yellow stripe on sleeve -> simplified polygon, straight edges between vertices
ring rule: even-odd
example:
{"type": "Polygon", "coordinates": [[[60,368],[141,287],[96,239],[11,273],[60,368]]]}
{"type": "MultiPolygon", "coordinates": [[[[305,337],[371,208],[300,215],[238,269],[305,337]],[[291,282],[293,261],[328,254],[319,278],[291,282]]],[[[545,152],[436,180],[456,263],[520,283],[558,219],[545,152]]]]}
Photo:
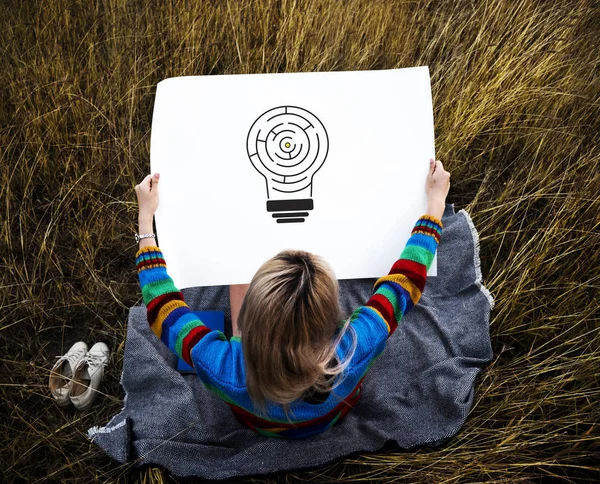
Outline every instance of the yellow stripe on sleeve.
{"type": "Polygon", "coordinates": [[[163,322],[172,311],[179,307],[187,306],[186,302],[179,300],[172,300],[167,303],[160,309],[155,322],[151,327],[154,333],[159,339],[161,338],[163,322]]]}
{"type": "Polygon", "coordinates": [[[377,288],[382,282],[391,281],[395,282],[399,284],[405,289],[409,292],[412,301],[415,306],[417,304],[421,296],[421,292],[411,280],[406,276],[402,274],[389,274],[378,279],[373,287],[377,288]]]}

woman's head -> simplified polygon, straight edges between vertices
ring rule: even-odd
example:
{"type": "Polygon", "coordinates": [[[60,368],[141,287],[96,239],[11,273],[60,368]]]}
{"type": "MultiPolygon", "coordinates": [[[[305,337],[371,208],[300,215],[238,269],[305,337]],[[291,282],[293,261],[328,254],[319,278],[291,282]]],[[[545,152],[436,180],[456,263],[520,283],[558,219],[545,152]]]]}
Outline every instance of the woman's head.
{"type": "Polygon", "coordinates": [[[286,405],[299,398],[309,389],[324,391],[330,388],[327,381],[329,376],[339,374],[346,365],[337,365],[332,368],[327,365],[335,356],[335,349],[343,331],[334,342],[333,337],[341,319],[338,296],[338,284],[335,275],[329,266],[322,258],[304,251],[288,250],[281,252],[263,264],[252,279],[240,310],[238,322],[242,338],[248,392],[258,408],[264,410],[265,400],[286,405]]]}

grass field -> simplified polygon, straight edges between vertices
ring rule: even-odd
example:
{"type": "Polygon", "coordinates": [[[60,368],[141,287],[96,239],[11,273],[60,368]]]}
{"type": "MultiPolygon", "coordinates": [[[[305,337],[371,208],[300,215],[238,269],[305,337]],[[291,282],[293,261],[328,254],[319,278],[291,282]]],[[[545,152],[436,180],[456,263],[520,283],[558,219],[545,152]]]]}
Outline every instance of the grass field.
{"type": "Polygon", "coordinates": [[[600,312],[598,308],[600,280],[600,101],[600,4],[596,1],[495,0],[443,1],[217,1],[143,2],[108,0],[6,1],[0,2],[0,226],[1,475],[6,482],[175,482],[161,469],[118,466],[85,438],[88,427],[105,423],[121,409],[123,395],[118,383],[122,367],[127,310],[142,301],[134,268],[137,213],[133,188],[148,171],[151,118],[156,85],[162,78],[185,75],[382,69],[428,65],[432,76],[437,156],[453,176],[448,201],[469,211],[480,234],[483,280],[497,301],[490,325],[495,358],[479,379],[474,408],[461,432],[443,449],[354,456],[313,472],[283,474],[256,482],[293,482],[298,479],[356,479],[408,482],[536,482],[554,477],[569,482],[591,482],[600,475],[600,312]],[[46,385],[54,359],[81,338],[90,344],[103,340],[113,349],[113,359],[95,405],[87,413],[56,406],[46,385]]]}

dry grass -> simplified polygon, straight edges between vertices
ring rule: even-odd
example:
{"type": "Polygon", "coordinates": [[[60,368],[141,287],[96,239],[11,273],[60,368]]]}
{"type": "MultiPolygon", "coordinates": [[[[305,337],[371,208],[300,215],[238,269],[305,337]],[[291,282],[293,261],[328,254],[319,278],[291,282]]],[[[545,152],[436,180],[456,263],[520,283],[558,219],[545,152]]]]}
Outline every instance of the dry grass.
{"type": "Polygon", "coordinates": [[[437,153],[453,175],[449,201],[469,211],[481,235],[481,254],[485,283],[497,300],[491,323],[495,359],[481,377],[473,411],[459,435],[442,450],[359,455],[316,471],[278,476],[267,482],[301,479],[378,479],[412,482],[532,482],[553,476],[572,482],[589,482],[600,474],[599,299],[600,276],[599,71],[600,6],[594,1],[475,0],[467,1],[267,1],[130,2],[120,1],[7,1],[0,3],[0,316],[2,428],[1,468],[7,482],[171,481],[163,470],[116,465],[84,436],[88,427],[103,423],[120,410],[122,394],[118,382],[122,366],[127,308],[142,302],[134,270],[136,207],[132,188],[148,170],[150,125],[156,82],[168,76],[208,74],[378,69],[430,65],[434,99],[437,153]],[[57,407],[48,393],[47,378],[54,359],[78,340],[107,342],[115,354],[102,388],[105,393],[87,413],[57,407]]]}

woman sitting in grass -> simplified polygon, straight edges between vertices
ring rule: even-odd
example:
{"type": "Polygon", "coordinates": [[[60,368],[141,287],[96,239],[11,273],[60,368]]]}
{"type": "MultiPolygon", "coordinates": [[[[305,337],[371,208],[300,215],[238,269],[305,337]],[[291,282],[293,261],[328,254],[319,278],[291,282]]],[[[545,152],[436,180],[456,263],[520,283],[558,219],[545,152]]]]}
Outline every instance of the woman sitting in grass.
{"type": "MultiPolygon", "coordinates": [[[[210,330],[193,314],[167,272],[163,254],[152,237],[140,239],[136,265],[149,324],[154,333],[173,352],[193,367],[203,383],[227,403],[240,423],[266,436],[293,438],[307,437],[325,431],[341,419],[356,403],[360,396],[362,382],[368,370],[383,350],[387,339],[395,330],[400,320],[419,301],[426,282],[426,275],[440,240],[443,226],[441,220],[450,184],[450,175],[440,162],[431,160],[425,188],[428,198],[428,211],[418,219],[404,250],[387,275],[376,280],[372,297],[343,322],[338,299],[338,282],[332,270],[321,257],[299,250],[282,251],[261,266],[248,285],[230,288],[233,336],[229,341],[222,332],[210,330]]],[[[151,234],[153,217],[158,205],[159,174],[149,175],[135,188],[139,205],[139,234],[151,234]]]]}

